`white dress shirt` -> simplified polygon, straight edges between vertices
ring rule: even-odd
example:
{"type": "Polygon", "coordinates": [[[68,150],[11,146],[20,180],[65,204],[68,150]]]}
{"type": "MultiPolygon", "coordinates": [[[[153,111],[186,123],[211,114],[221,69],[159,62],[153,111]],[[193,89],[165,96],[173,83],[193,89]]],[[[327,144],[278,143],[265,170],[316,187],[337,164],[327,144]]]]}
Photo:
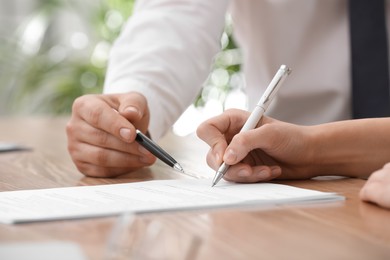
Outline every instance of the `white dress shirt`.
{"type": "Polygon", "coordinates": [[[235,38],[243,53],[243,70],[247,85],[246,90],[249,100],[249,106],[251,110],[282,63],[288,65],[293,71],[279,91],[277,96],[267,112],[268,115],[283,121],[308,125],[346,119],[351,117],[350,64],[347,0],[297,0],[238,0],[234,1],[222,0],[140,0],[136,5],[134,13],[112,48],[104,91],[106,93],[122,93],[132,91],[141,92],[147,98],[151,114],[150,133],[155,140],[161,137],[180,115],[193,101],[210,71],[213,57],[220,49],[220,39],[224,26],[226,10],[232,14],[235,38]]]}

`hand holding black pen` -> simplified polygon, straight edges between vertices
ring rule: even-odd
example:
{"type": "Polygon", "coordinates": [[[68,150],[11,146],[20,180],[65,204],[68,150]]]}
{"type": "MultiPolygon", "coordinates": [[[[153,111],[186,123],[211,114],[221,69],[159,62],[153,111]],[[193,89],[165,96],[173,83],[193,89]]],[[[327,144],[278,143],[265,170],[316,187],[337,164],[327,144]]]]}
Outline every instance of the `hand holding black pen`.
{"type": "Polygon", "coordinates": [[[140,131],[136,129],[136,138],[135,140],[146,149],[149,151],[159,159],[171,167],[179,171],[184,173],[184,171],[182,167],[176,160],[157,144],[154,142],[140,131]]]}

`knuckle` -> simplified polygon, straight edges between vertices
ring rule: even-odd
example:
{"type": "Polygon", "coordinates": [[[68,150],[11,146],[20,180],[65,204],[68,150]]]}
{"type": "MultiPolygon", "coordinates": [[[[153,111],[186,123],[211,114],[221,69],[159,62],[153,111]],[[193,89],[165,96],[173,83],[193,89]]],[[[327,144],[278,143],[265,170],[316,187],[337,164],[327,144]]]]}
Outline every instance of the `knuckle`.
{"type": "Polygon", "coordinates": [[[100,146],[107,147],[107,146],[109,142],[109,136],[106,132],[96,129],[92,132],[93,137],[94,135],[94,140],[96,140],[97,144],[98,145],[100,146]]]}
{"type": "Polygon", "coordinates": [[[77,142],[72,141],[68,141],[67,145],[67,149],[73,161],[77,161],[79,157],[79,143],[77,142]]]}
{"type": "Polygon", "coordinates": [[[88,101],[89,97],[88,95],[83,95],[85,96],[81,96],[75,99],[75,101],[73,103],[72,107],[72,111],[78,111],[82,109],[86,106],[88,105],[88,101]]]}
{"type": "Polygon", "coordinates": [[[75,130],[75,126],[72,121],[69,121],[66,125],[66,132],[68,136],[72,136],[76,131],[75,130]]]}
{"type": "Polygon", "coordinates": [[[200,124],[196,130],[196,132],[197,136],[202,137],[204,137],[205,130],[207,127],[206,128],[206,123],[201,123],[203,124],[200,124]]]}
{"type": "Polygon", "coordinates": [[[108,154],[107,150],[99,148],[98,148],[94,154],[94,157],[96,161],[97,165],[102,166],[103,166],[107,165],[108,161],[108,154]]]}
{"type": "Polygon", "coordinates": [[[72,142],[68,142],[67,149],[72,158],[73,158],[76,151],[76,149],[73,143],[72,142]]]}
{"type": "Polygon", "coordinates": [[[91,95],[83,95],[85,96],[78,97],[73,103],[72,110],[74,115],[75,114],[81,114],[80,111],[83,111],[83,113],[87,118],[84,119],[89,122],[91,125],[95,126],[99,126],[100,121],[101,119],[101,115],[104,109],[104,107],[96,104],[96,100],[91,98],[93,96],[91,95]]]}
{"type": "Polygon", "coordinates": [[[265,124],[261,126],[261,127],[263,131],[263,132],[268,133],[272,133],[276,131],[280,131],[277,129],[279,128],[274,125],[267,123],[265,123],[265,124]]]}
{"type": "Polygon", "coordinates": [[[88,116],[90,124],[92,124],[94,126],[100,126],[101,117],[102,111],[103,113],[103,108],[101,107],[96,107],[96,108],[88,110],[88,116]]]}

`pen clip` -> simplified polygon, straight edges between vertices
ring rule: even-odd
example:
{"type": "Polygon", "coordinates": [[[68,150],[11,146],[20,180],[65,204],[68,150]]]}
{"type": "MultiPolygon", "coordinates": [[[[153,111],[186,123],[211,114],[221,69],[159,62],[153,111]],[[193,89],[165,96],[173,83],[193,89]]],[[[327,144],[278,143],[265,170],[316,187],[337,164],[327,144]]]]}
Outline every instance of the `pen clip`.
{"type": "Polygon", "coordinates": [[[286,77],[287,76],[291,73],[291,69],[285,65],[281,65],[281,66],[278,71],[275,75],[273,79],[271,81],[259,103],[258,106],[262,107],[266,111],[268,107],[271,102],[275,96],[277,91],[282,84],[286,77]]]}

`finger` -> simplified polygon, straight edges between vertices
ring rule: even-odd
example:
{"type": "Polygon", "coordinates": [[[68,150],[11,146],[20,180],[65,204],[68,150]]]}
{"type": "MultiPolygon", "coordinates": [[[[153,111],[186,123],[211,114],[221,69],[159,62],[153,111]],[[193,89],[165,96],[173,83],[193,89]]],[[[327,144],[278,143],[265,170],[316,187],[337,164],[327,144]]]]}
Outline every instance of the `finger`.
{"type": "Polygon", "coordinates": [[[119,113],[129,120],[132,121],[138,121],[142,118],[146,116],[147,118],[149,115],[147,101],[145,97],[141,94],[136,92],[135,92],[130,93],[125,95],[121,95],[119,98],[120,103],[118,109],[119,113]]]}
{"type": "Polygon", "coordinates": [[[220,166],[222,163],[222,158],[219,156],[218,152],[217,154],[213,153],[213,151],[211,148],[208,152],[206,157],[206,161],[209,167],[215,170],[217,170],[220,166]]]}
{"type": "Polygon", "coordinates": [[[86,95],[79,98],[74,101],[73,108],[74,114],[78,114],[80,118],[86,122],[90,125],[94,127],[102,130],[122,140],[127,142],[131,142],[135,139],[135,135],[136,135],[134,126],[125,118],[115,111],[119,106],[118,102],[115,100],[114,96],[106,95],[102,95],[98,98],[95,96],[86,95]]]}
{"type": "Polygon", "coordinates": [[[229,181],[244,183],[251,183],[268,181],[276,178],[281,175],[281,168],[277,166],[269,166],[263,165],[259,166],[251,167],[247,164],[239,163],[238,164],[231,166],[224,176],[225,179],[229,181]]]}
{"type": "Polygon", "coordinates": [[[362,200],[374,203],[378,205],[386,208],[390,208],[390,190],[389,186],[385,183],[377,182],[373,182],[367,181],[363,188],[361,190],[359,195],[362,200]]]}
{"type": "Polygon", "coordinates": [[[365,201],[369,201],[385,207],[390,207],[390,186],[388,185],[390,182],[390,177],[389,164],[385,164],[383,168],[372,173],[361,190],[359,194],[360,198],[365,201]]]}
{"type": "Polygon", "coordinates": [[[223,159],[225,162],[231,165],[235,164],[242,160],[247,156],[250,151],[257,149],[264,150],[268,150],[272,147],[275,151],[282,140],[278,139],[278,130],[275,125],[266,124],[261,127],[239,133],[235,135],[229,145],[226,149],[223,159]]]}
{"type": "Polygon", "coordinates": [[[157,159],[151,154],[144,154],[140,156],[134,155],[127,153],[99,147],[91,145],[84,143],[79,143],[76,148],[72,151],[72,156],[75,161],[93,164],[98,166],[110,168],[114,167],[121,168],[137,168],[152,165],[157,159]]]}
{"type": "Polygon", "coordinates": [[[227,164],[232,165],[236,164],[242,160],[247,156],[250,151],[254,150],[259,140],[259,136],[255,136],[255,131],[251,130],[248,131],[239,133],[233,137],[233,138],[226,150],[223,159],[227,164]]]}
{"type": "Polygon", "coordinates": [[[383,179],[385,179],[387,175],[386,170],[386,168],[381,168],[383,169],[380,169],[374,172],[370,175],[368,179],[371,182],[369,183],[377,182],[381,182],[385,180],[383,179]]]}
{"type": "Polygon", "coordinates": [[[69,146],[69,150],[72,150],[72,146],[81,143],[85,143],[103,148],[120,151],[131,154],[140,156],[145,153],[146,150],[146,154],[150,154],[146,149],[141,150],[141,146],[136,143],[131,143],[125,142],[110,134],[102,130],[93,127],[88,124],[84,121],[83,121],[75,125],[73,131],[78,133],[76,135],[72,135],[69,139],[71,140],[68,142],[69,146]]]}
{"type": "Polygon", "coordinates": [[[377,170],[370,175],[365,184],[362,188],[359,193],[360,198],[365,201],[369,201],[371,200],[373,195],[371,194],[375,194],[376,189],[378,188],[380,188],[376,185],[380,183],[381,179],[381,177],[383,170],[377,170]]]}
{"type": "Polygon", "coordinates": [[[208,144],[211,147],[213,156],[215,161],[220,161],[220,158],[222,158],[228,143],[233,135],[239,132],[247,117],[248,113],[244,111],[233,109],[231,109],[216,117],[207,120],[198,126],[197,133],[198,137],[208,144]]]}
{"type": "Polygon", "coordinates": [[[103,167],[84,162],[77,162],[76,165],[79,171],[85,175],[91,177],[107,178],[116,177],[136,170],[140,168],[141,167],[126,167],[122,168],[118,167],[113,167],[109,168],[107,167],[103,167]]]}

